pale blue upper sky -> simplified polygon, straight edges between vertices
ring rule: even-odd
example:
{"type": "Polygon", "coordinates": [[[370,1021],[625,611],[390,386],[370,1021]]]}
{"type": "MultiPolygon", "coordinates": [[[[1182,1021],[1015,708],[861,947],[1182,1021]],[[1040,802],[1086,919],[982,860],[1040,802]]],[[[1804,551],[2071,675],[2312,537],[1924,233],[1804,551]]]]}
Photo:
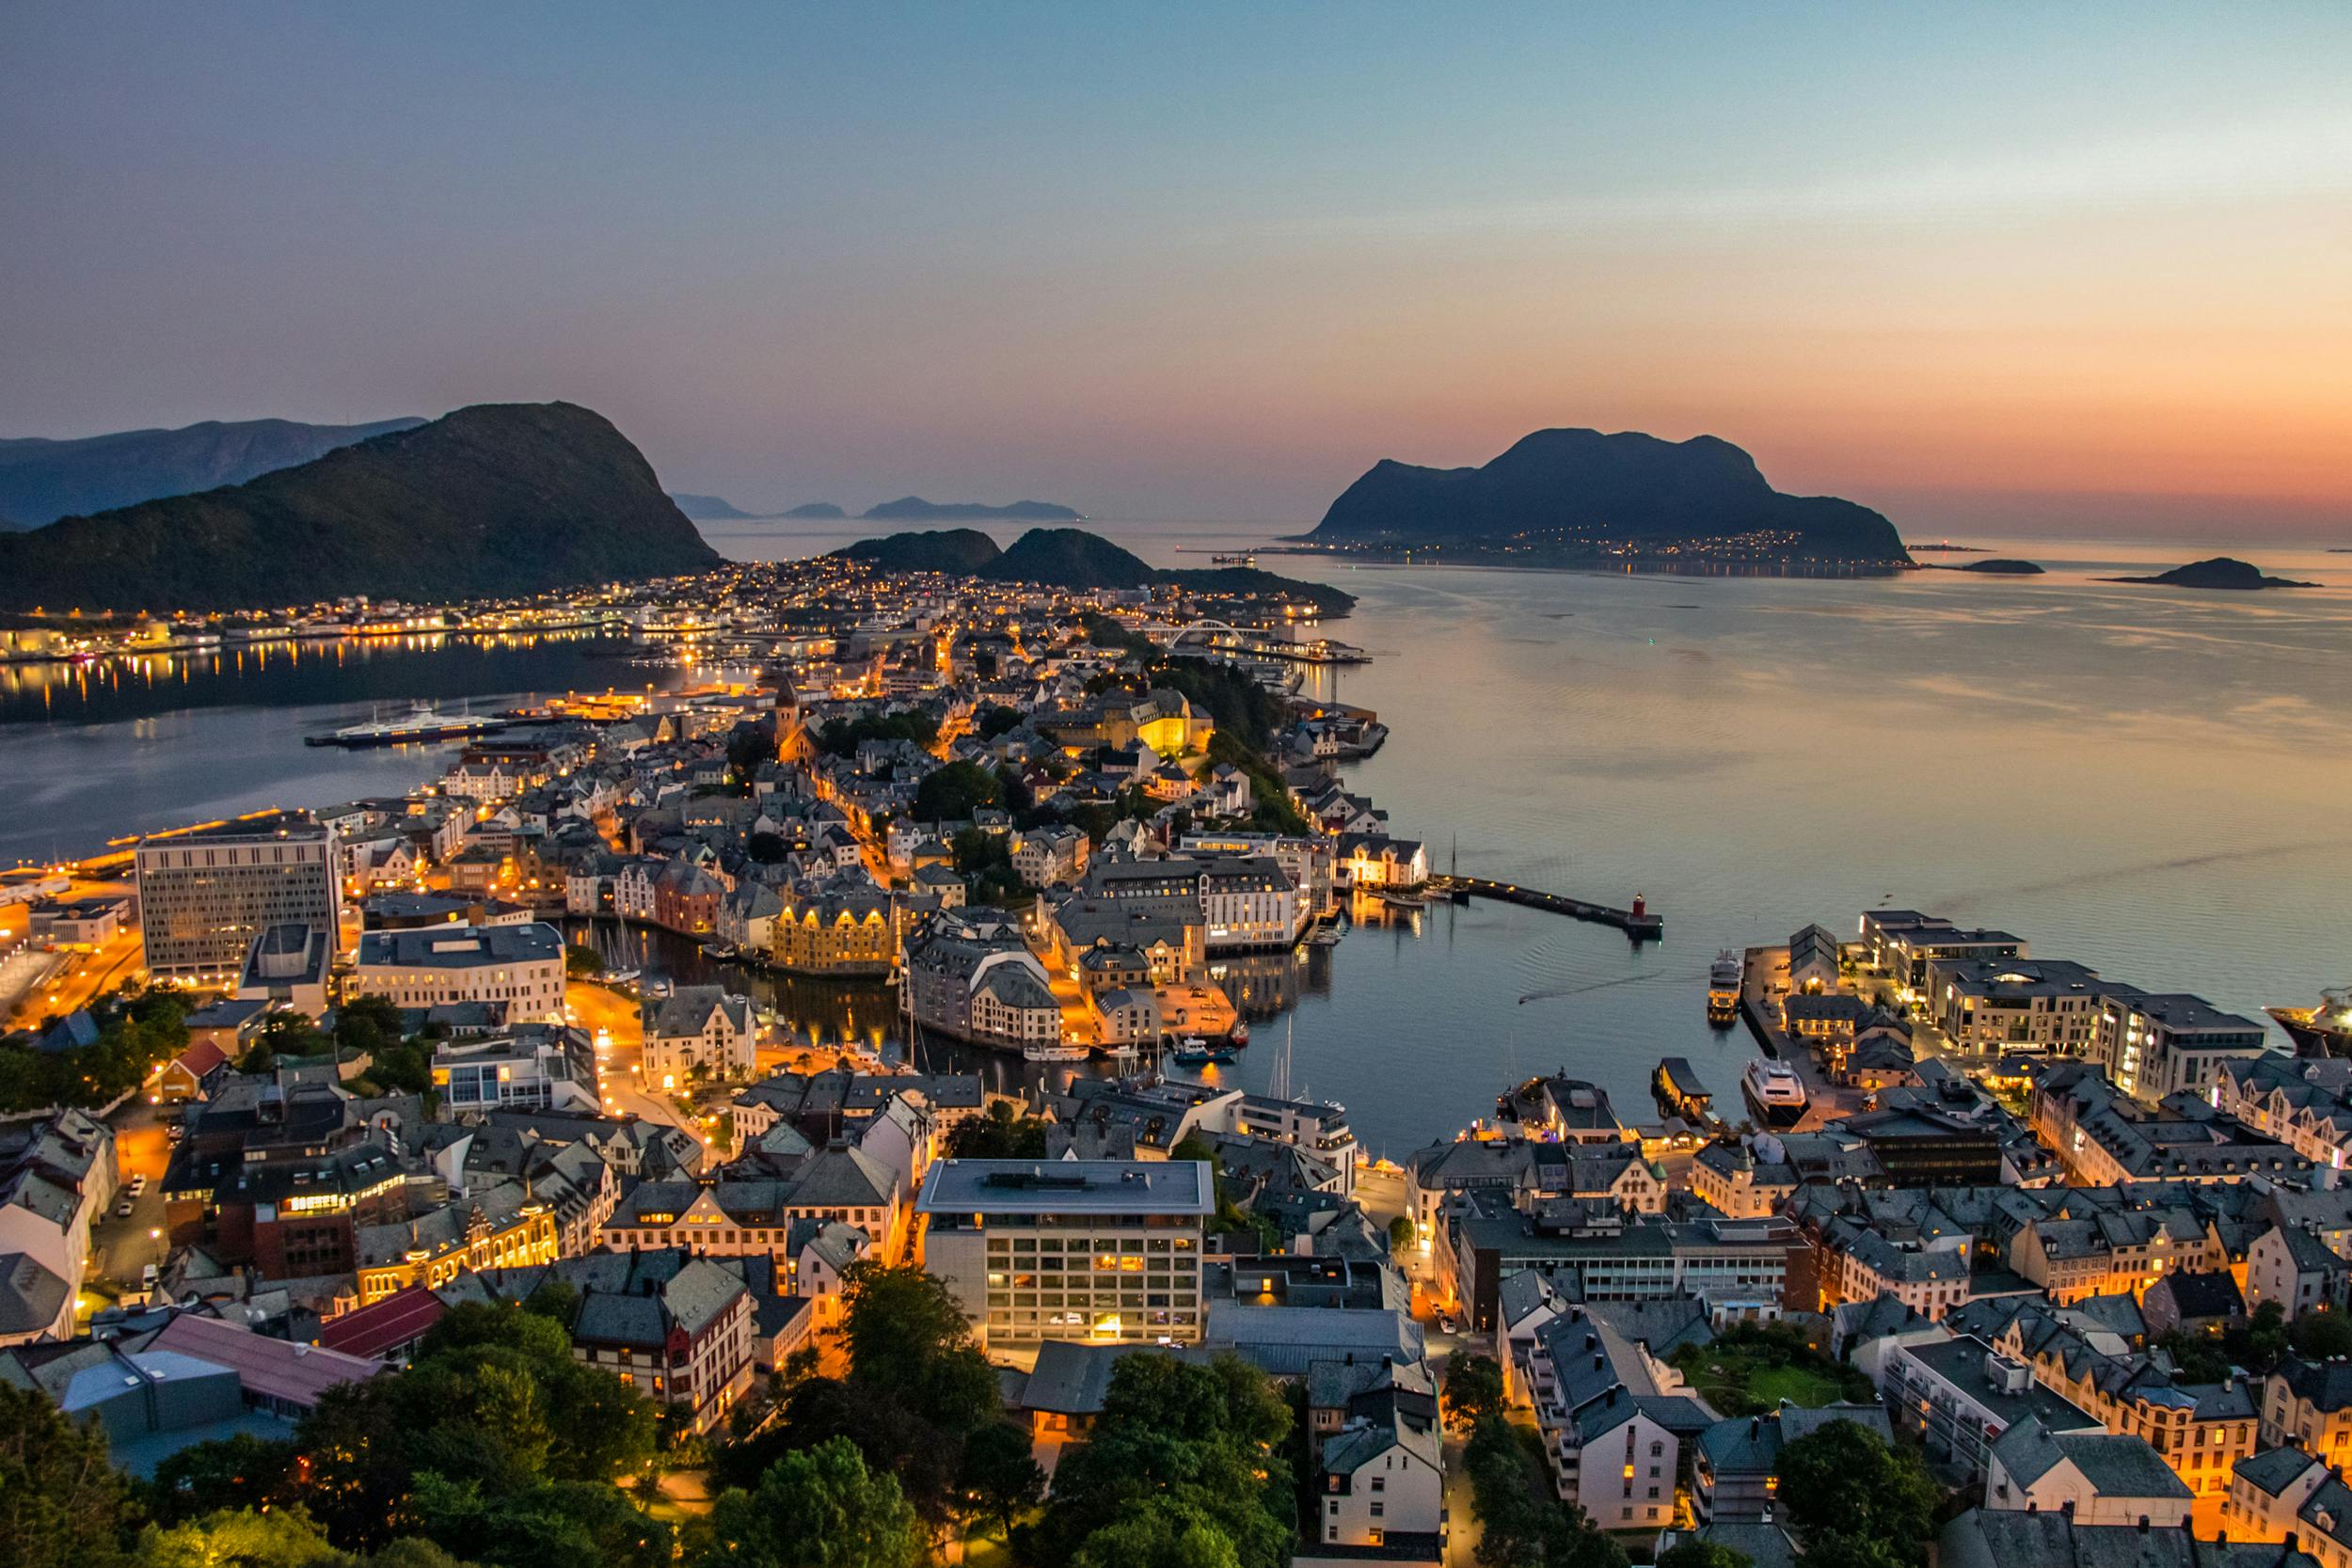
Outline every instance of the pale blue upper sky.
{"type": "Polygon", "coordinates": [[[97,5],[17,3],[0,11],[0,435],[56,435],[262,414],[353,420],[500,399],[570,398],[610,413],[673,484],[758,504],[898,496],[1063,499],[1101,515],[1308,519],[1374,458],[1473,463],[1547,423],[1717,434],[1750,447],[1783,488],[1847,493],[1927,528],[2070,519],[2308,532],[2352,517],[2352,6],[1768,7],[97,5]]]}

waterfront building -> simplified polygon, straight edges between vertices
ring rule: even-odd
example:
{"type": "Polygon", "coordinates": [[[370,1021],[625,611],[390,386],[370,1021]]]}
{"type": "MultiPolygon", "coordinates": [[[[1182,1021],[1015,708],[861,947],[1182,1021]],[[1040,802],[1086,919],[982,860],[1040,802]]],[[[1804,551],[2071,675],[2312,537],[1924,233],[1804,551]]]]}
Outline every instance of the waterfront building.
{"type": "Polygon", "coordinates": [[[646,1005],[643,1012],[643,1076],[645,1087],[673,1090],[697,1077],[730,1082],[750,1079],[755,1068],[757,1030],[750,1000],[715,986],[677,987],[669,997],[646,1005]]]}
{"type": "Polygon", "coordinates": [[[1993,1053],[2033,1050],[2079,1056],[2088,1053],[2098,1032],[2104,995],[2111,988],[2090,967],[2064,960],[1986,959],[1970,957],[1930,963],[1926,1008],[1955,1052],[1993,1053]]]}
{"type": "Polygon", "coordinates": [[[332,834],[303,813],[272,812],[144,837],[134,853],[134,874],[138,887],[144,961],[150,974],[160,979],[227,985],[237,980],[255,940],[268,927],[290,923],[330,934],[338,930],[342,901],[332,834]]]}
{"type": "Polygon", "coordinates": [[[345,987],[346,995],[384,995],[403,1008],[427,1008],[444,1004],[481,1003],[501,1006],[508,1022],[561,1021],[564,1003],[564,955],[563,938],[555,927],[534,922],[529,925],[446,927],[365,932],[361,935],[356,967],[345,987]]]}
{"type": "Polygon", "coordinates": [[[1810,925],[1791,936],[1788,945],[1788,986],[1791,992],[1836,992],[1840,986],[1841,946],[1836,935],[1823,926],[1810,925]]]}
{"type": "Polygon", "coordinates": [[[794,893],[784,898],[770,926],[769,957],[774,966],[788,973],[847,977],[886,975],[896,964],[899,947],[899,931],[891,896],[876,888],[840,888],[810,893],[794,893]]]}
{"type": "Polygon", "coordinates": [[[923,1222],[923,1262],[955,1295],[982,1348],[1059,1339],[1189,1344],[1202,1337],[1200,1259],[1206,1221],[1216,1206],[1211,1167],[1203,1162],[1062,1161],[1044,1165],[1024,1161],[944,1160],[931,1164],[915,1208],[923,1222]]]}
{"type": "Polygon", "coordinates": [[[1896,981],[1901,998],[1913,1001],[1928,985],[1928,967],[1939,961],[1970,959],[2010,960],[2029,958],[2027,942],[2011,933],[1985,928],[1961,928],[1947,919],[1915,911],[1882,910],[1864,912],[1860,924],[1860,947],[1868,968],[1896,981]]]}
{"type": "Polygon", "coordinates": [[[1045,972],[1010,922],[968,920],[945,914],[933,917],[907,940],[900,1002],[918,1027],[988,1045],[1018,1050],[1027,1045],[1057,1045],[1061,1040],[1063,1014],[1045,972]]]}
{"type": "Polygon", "coordinates": [[[2153,1104],[2177,1093],[2207,1096],[2224,1066],[2260,1057],[2271,1053],[2265,1026],[2258,1022],[2221,1010],[2195,994],[2152,994],[2128,987],[2111,985],[2101,999],[2095,1033],[2088,1055],[2105,1068],[2119,1089],[2137,1100],[2153,1104]]]}
{"type": "Polygon", "coordinates": [[[1094,860],[1087,871],[1084,893],[1090,901],[1137,907],[1156,912],[1200,909],[1204,946],[1211,954],[1292,946],[1303,932],[1309,912],[1296,885],[1270,856],[1216,857],[1136,861],[1094,860]]]}

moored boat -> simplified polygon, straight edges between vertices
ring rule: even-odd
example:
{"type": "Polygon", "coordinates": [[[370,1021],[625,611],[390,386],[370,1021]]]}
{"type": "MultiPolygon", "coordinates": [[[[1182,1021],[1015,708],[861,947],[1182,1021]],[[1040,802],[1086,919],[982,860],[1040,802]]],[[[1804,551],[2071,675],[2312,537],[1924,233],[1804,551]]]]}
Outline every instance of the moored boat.
{"type": "Polygon", "coordinates": [[[1798,1073],[1786,1063],[1759,1058],[1750,1062],[1741,1074],[1742,1096],[1758,1128],[1784,1131],[1793,1128],[1804,1118],[1809,1104],[1809,1096],[1798,1073]]]}
{"type": "Polygon", "coordinates": [[[1708,1010],[1712,1017],[1727,1018],[1737,1011],[1742,981],[1743,966],[1740,956],[1727,949],[1720,952],[1709,970],[1708,999],[1708,1010]]]}

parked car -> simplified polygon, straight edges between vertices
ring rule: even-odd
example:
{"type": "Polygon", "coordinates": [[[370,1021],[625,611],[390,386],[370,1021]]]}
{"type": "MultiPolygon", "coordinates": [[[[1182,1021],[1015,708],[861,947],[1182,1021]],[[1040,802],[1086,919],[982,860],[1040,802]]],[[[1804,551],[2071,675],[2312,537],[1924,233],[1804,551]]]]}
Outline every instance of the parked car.
{"type": "Polygon", "coordinates": [[[134,1212],[134,1199],[127,1196],[121,1199],[116,1207],[115,1213],[118,1218],[129,1217],[134,1212]]]}

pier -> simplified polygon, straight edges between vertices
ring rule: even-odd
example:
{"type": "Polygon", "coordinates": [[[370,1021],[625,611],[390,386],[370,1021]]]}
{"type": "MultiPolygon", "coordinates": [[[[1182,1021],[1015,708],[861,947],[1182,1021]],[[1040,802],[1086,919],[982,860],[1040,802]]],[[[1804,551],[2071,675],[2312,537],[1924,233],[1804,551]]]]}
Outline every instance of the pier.
{"type": "Polygon", "coordinates": [[[1485,878],[1456,876],[1430,878],[1431,890],[1452,895],[1457,902],[1474,895],[1558,913],[1585,922],[1615,927],[1638,941],[1662,939],[1662,917],[1647,909],[1645,900],[1637,895],[1630,909],[1610,907],[1485,878]]]}

